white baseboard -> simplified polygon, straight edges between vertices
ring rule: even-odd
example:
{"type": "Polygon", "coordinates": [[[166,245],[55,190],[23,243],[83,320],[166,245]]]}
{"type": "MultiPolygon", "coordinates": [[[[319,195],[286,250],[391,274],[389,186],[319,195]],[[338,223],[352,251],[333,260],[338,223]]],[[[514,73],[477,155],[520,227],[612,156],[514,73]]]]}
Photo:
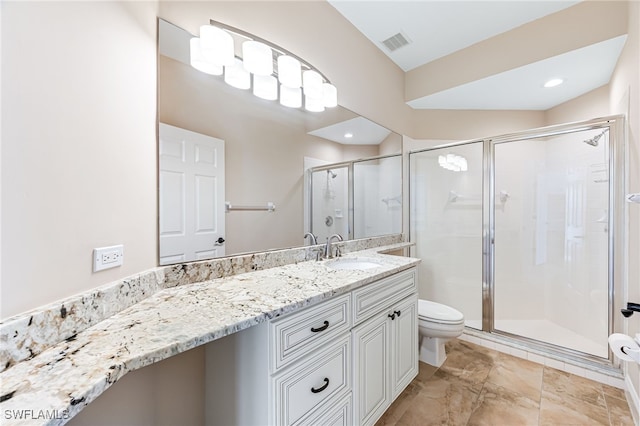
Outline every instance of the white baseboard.
{"type": "Polygon", "coordinates": [[[634,387],[629,375],[626,375],[625,380],[625,393],[630,409],[633,418],[636,425],[640,425],[640,397],[637,390],[634,387]]]}

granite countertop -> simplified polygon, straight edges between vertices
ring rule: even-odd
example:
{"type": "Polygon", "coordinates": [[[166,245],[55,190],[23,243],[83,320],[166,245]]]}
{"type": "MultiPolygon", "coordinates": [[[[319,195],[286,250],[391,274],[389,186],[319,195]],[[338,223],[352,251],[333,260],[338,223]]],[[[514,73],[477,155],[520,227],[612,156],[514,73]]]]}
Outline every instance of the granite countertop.
{"type": "Polygon", "coordinates": [[[4,424],[63,424],[127,373],[278,316],[297,310],[417,265],[420,259],[387,255],[381,253],[408,247],[403,243],[346,254],[343,258],[364,257],[377,260],[382,266],[366,270],[335,270],[326,265],[330,261],[308,261],[191,284],[165,289],[48,349],[31,359],[20,362],[0,374],[2,393],[0,409],[4,424]]]}

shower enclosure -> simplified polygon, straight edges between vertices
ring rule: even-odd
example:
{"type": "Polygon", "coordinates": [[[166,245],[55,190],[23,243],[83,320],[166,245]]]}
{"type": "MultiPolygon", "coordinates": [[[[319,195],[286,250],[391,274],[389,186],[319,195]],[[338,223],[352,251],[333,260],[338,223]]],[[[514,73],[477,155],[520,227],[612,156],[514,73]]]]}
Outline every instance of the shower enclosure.
{"type": "Polygon", "coordinates": [[[308,193],[311,201],[309,211],[309,231],[315,234],[319,242],[324,242],[326,238],[334,234],[339,234],[346,239],[354,239],[402,233],[402,155],[390,155],[320,166],[309,169],[310,176],[308,193]]]}
{"type": "Polygon", "coordinates": [[[420,297],[449,305],[464,313],[466,327],[516,340],[522,344],[582,360],[607,364],[611,358],[606,339],[614,330],[614,308],[620,304],[622,294],[615,291],[621,277],[624,207],[622,199],[624,180],[622,117],[610,118],[552,127],[487,139],[453,144],[410,153],[410,236],[415,245],[413,255],[424,260],[419,267],[420,297]]]}

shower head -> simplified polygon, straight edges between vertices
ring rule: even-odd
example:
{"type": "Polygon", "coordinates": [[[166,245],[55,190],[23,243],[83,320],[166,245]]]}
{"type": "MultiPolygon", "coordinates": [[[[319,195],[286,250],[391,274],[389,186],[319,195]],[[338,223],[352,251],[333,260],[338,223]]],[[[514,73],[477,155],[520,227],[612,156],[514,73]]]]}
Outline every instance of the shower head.
{"type": "Polygon", "coordinates": [[[329,168],[327,171],[327,174],[331,176],[331,178],[336,178],[337,176],[337,174],[331,170],[329,168]]]}
{"type": "Polygon", "coordinates": [[[604,131],[598,135],[594,136],[593,138],[584,140],[583,142],[587,144],[596,147],[594,146],[598,146],[598,142],[601,137],[608,131],[606,130],[604,131]]]}

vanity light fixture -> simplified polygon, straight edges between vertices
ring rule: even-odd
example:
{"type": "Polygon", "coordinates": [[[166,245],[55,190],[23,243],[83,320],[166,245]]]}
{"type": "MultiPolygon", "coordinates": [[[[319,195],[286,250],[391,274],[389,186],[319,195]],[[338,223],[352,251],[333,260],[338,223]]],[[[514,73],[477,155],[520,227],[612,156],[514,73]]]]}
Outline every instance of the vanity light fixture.
{"type": "Polygon", "coordinates": [[[276,78],[271,75],[253,75],[253,94],[258,97],[267,100],[274,100],[278,99],[278,83],[276,78]]]}
{"type": "Polygon", "coordinates": [[[554,78],[545,82],[544,85],[545,88],[550,88],[558,86],[562,84],[563,84],[564,80],[560,78],[554,78]]]}
{"type": "Polygon", "coordinates": [[[251,88],[251,78],[250,73],[245,70],[241,60],[236,58],[234,63],[231,65],[226,65],[224,68],[224,81],[231,86],[236,88],[245,90],[251,88]]]}
{"type": "Polygon", "coordinates": [[[466,158],[458,155],[452,154],[445,155],[438,155],[438,161],[439,165],[445,169],[457,172],[460,171],[468,171],[468,166],[466,158]]]}
{"type": "Polygon", "coordinates": [[[223,75],[223,66],[214,64],[213,62],[205,59],[204,54],[201,47],[201,39],[193,37],[190,41],[190,60],[191,66],[200,71],[208,74],[215,75],[223,75]]]}
{"type": "Polygon", "coordinates": [[[224,66],[224,81],[234,87],[245,90],[251,88],[255,96],[268,100],[279,100],[280,104],[293,108],[302,108],[304,94],[304,106],[307,111],[320,112],[325,109],[337,106],[337,89],[322,73],[301,58],[274,44],[244,31],[210,19],[210,24],[200,26],[200,37],[193,37],[190,42],[191,66],[203,72],[214,75],[222,75],[224,66]],[[234,39],[242,38],[242,57],[235,57],[234,39]],[[274,70],[274,63],[278,65],[274,70]]]}

